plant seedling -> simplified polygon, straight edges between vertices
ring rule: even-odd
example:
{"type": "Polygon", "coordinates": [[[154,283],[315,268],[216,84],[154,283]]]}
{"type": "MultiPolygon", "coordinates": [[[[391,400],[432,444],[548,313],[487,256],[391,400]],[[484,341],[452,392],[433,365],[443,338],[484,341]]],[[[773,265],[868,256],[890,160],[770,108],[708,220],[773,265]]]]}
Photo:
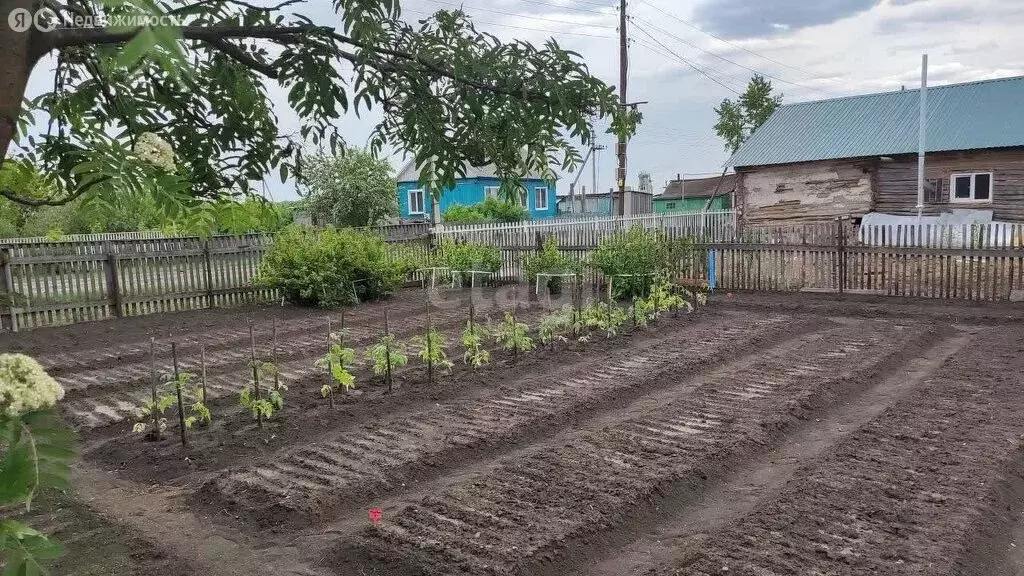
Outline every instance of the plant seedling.
{"type": "Polygon", "coordinates": [[[475,369],[487,364],[490,360],[490,356],[489,352],[483,345],[484,339],[488,334],[487,329],[475,322],[475,308],[471,298],[469,306],[469,317],[466,327],[462,333],[461,338],[461,343],[465,349],[464,358],[464,362],[470,365],[475,369]]]}
{"type": "Polygon", "coordinates": [[[512,352],[514,357],[533,349],[535,345],[533,341],[528,335],[528,325],[516,321],[515,315],[511,312],[507,312],[504,321],[499,325],[496,338],[497,342],[502,345],[504,349],[512,352]]]}
{"type": "MultiPolygon", "coordinates": [[[[337,385],[337,391],[347,390],[355,388],[355,377],[348,371],[347,366],[355,362],[356,353],[353,349],[344,347],[346,333],[343,316],[341,330],[335,333],[328,331],[328,351],[324,356],[316,360],[314,366],[325,370],[337,385]]],[[[324,397],[328,397],[322,386],[321,393],[324,397]]],[[[330,396],[331,405],[333,406],[333,392],[330,396]]],[[[329,385],[324,386],[329,389],[334,389],[329,385]]],[[[330,320],[328,320],[328,326],[330,331],[330,320]]]]}
{"type": "Polygon", "coordinates": [[[538,325],[538,334],[543,345],[549,345],[553,348],[556,341],[564,342],[568,342],[568,335],[573,329],[573,319],[575,312],[575,308],[569,304],[543,317],[538,325]]]}
{"type": "Polygon", "coordinates": [[[389,333],[388,313],[385,309],[384,318],[384,334],[375,345],[366,350],[365,356],[373,365],[374,373],[379,376],[384,375],[389,395],[392,391],[393,385],[393,369],[406,365],[408,361],[404,345],[396,341],[395,337],[389,333]]]}
{"type": "Polygon", "coordinates": [[[443,334],[433,328],[431,322],[429,300],[425,302],[426,316],[426,333],[422,336],[416,336],[412,338],[413,345],[421,348],[417,355],[427,365],[428,373],[428,383],[433,383],[434,377],[434,367],[438,366],[451,371],[453,364],[447,357],[445,349],[447,345],[443,334]]]}

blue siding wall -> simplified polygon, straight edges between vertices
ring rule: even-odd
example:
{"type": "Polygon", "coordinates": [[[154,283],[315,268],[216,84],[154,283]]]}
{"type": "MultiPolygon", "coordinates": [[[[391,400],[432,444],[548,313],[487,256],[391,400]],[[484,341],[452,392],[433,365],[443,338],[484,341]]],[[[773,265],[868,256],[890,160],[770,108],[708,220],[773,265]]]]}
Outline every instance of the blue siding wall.
{"type": "MultiPolygon", "coordinates": [[[[500,180],[495,178],[475,178],[456,181],[456,186],[452,189],[446,190],[440,199],[440,211],[442,215],[448,207],[457,204],[469,206],[483,202],[485,197],[485,188],[491,186],[500,186],[500,180]]],[[[555,185],[539,180],[522,180],[528,192],[527,205],[531,219],[554,218],[557,214],[556,191],[555,185]],[[536,195],[538,188],[547,188],[547,205],[545,209],[537,209],[536,195]]],[[[425,198],[424,215],[409,214],[409,191],[420,189],[420,185],[415,182],[398,182],[398,198],[400,206],[400,217],[404,219],[420,219],[429,218],[430,212],[430,198],[425,198]]]]}

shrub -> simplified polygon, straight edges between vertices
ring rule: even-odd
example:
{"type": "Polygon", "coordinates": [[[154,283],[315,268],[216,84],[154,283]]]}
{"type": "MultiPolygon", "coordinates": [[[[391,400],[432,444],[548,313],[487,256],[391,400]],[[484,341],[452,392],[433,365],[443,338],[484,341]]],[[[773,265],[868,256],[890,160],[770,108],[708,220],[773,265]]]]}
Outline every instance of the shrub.
{"type": "Polygon", "coordinates": [[[613,279],[613,296],[618,299],[644,296],[648,293],[655,274],[678,274],[680,269],[680,263],[687,259],[692,252],[692,243],[688,238],[670,239],[659,232],[647,230],[641,227],[633,227],[626,231],[604,239],[597,250],[590,255],[589,262],[591,266],[599,270],[608,278],[618,275],[634,275],[630,277],[618,278],[613,279]]]}
{"type": "Polygon", "coordinates": [[[279,234],[261,261],[257,281],[258,285],[279,290],[287,301],[301,305],[332,306],[381,297],[403,283],[406,274],[416,267],[409,256],[392,252],[381,237],[349,229],[312,231],[290,226],[279,234]]]}
{"type": "Polygon", "coordinates": [[[487,218],[477,205],[473,206],[468,206],[459,204],[455,204],[446,209],[442,217],[444,222],[455,223],[467,223],[482,222],[487,220],[487,218]]]}
{"type": "MultiPolygon", "coordinates": [[[[560,252],[557,246],[557,239],[553,236],[549,236],[544,240],[541,251],[525,256],[523,265],[528,281],[534,282],[539,273],[579,273],[581,268],[580,263],[576,260],[560,252]]],[[[560,294],[564,278],[558,277],[552,277],[547,279],[547,286],[551,294],[560,294]]]]}
{"type": "Polygon", "coordinates": [[[469,206],[457,204],[453,205],[446,209],[443,215],[443,221],[450,223],[468,223],[492,221],[503,222],[519,222],[527,219],[528,213],[523,205],[491,197],[487,197],[482,203],[469,206]]]}
{"type": "MultiPolygon", "coordinates": [[[[502,260],[500,250],[494,246],[454,241],[449,239],[443,239],[438,249],[443,265],[453,270],[464,271],[474,270],[495,273],[501,268],[502,260]]],[[[471,275],[463,272],[462,277],[464,284],[469,284],[471,280],[471,275]]]]}

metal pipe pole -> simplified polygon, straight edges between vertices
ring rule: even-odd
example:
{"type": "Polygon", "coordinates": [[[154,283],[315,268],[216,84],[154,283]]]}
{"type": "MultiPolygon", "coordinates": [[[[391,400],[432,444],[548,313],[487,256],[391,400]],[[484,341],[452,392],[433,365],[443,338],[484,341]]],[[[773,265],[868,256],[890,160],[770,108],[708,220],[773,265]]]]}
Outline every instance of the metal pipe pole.
{"type": "MultiPolygon", "coordinates": [[[[623,113],[626,113],[627,99],[628,57],[628,48],[626,0],[620,0],[620,75],[619,98],[623,113]]],[[[624,135],[619,137],[617,153],[618,161],[616,176],[619,202],[618,209],[618,215],[623,217],[624,213],[626,175],[627,171],[627,141],[624,135]]]]}
{"type": "Polygon", "coordinates": [[[927,112],[926,114],[927,91],[927,78],[928,58],[928,54],[922,54],[921,84],[919,102],[920,102],[919,127],[918,179],[917,184],[917,215],[918,235],[920,238],[920,228],[922,224],[922,215],[924,204],[925,163],[927,112]]]}

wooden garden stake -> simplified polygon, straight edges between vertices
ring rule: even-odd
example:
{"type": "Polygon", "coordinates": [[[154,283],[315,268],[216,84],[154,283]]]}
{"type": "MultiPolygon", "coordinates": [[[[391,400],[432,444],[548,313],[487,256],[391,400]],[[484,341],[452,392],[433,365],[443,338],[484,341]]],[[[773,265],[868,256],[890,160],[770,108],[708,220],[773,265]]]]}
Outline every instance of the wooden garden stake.
{"type": "Polygon", "coordinates": [[[389,329],[389,321],[388,310],[385,308],[384,313],[385,350],[386,362],[386,372],[385,376],[387,387],[387,393],[392,394],[392,368],[390,354],[390,342],[389,338],[390,334],[389,329]]]}
{"type": "Polygon", "coordinates": [[[201,342],[200,346],[201,364],[201,383],[202,401],[204,405],[207,405],[207,370],[205,348],[205,342],[201,342]]]}
{"type": "Polygon", "coordinates": [[[429,294],[425,302],[426,318],[426,328],[425,343],[427,355],[428,384],[433,384],[433,368],[432,355],[431,332],[431,324],[429,298],[429,294]]]}
{"type": "Polygon", "coordinates": [[[172,342],[172,357],[173,371],[175,383],[177,404],[179,420],[181,442],[183,446],[187,446],[186,427],[180,377],[179,368],[176,350],[176,342],[172,342]]]}
{"type": "Polygon", "coordinates": [[[636,306],[637,298],[635,295],[632,300],[632,311],[633,329],[637,328],[638,324],[637,310],[636,306]]]}
{"type": "Polygon", "coordinates": [[[277,321],[275,317],[272,321],[272,361],[274,365],[274,391],[280,391],[280,380],[278,366],[278,352],[277,329],[277,321]]]}
{"type": "MultiPolygon", "coordinates": [[[[517,284],[513,284],[513,299],[512,318],[512,322],[513,328],[517,325],[517,313],[518,301],[517,284]]],[[[513,350],[513,357],[515,360],[518,356],[518,347],[514,345],[513,350]]]]}
{"type": "Polygon", "coordinates": [[[162,439],[162,433],[160,429],[160,422],[159,413],[156,407],[158,403],[158,395],[157,391],[158,383],[158,378],[156,369],[155,346],[155,338],[151,336],[150,341],[151,373],[151,385],[152,403],[153,407],[152,412],[153,424],[155,437],[158,441],[162,439]]]}
{"type": "MultiPolygon", "coordinates": [[[[251,361],[253,377],[253,395],[255,401],[260,401],[259,367],[256,355],[256,349],[253,325],[250,320],[249,326],[251,353],[251,361]]],[[[259,429],[263,429],[263,420],[261,411],[257,411],[257,421],[259,429]]]]}
{"type": "MultiPolygon", "coordinates": [[[[345,343],[344,339],[345,337],[345,313],[343,309],[341,312],[340,324],[340,328],[338,338],[339,342],[338,343],[340,349],[344,349],[345,343]]],[[[339,364],[341,369],[344,370],[345,369],[344,362],[344,358],[339,355],[339,364]]],[[[339,383],[338,390],[341,391],[343,386],[339,383]]]]}

